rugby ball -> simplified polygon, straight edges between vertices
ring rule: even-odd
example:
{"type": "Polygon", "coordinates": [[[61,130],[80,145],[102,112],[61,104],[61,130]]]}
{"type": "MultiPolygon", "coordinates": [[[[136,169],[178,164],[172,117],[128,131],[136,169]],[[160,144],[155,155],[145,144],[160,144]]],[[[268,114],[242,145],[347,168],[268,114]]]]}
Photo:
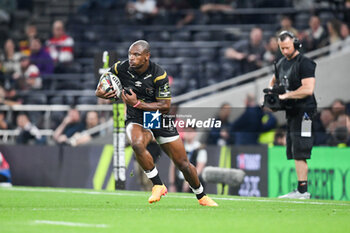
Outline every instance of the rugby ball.
{"type": "Polygon", "coordinates": [[[102,74],[100,78],[99,85],[102,83],[102,89],[107,92],[113,91],[116,90],[116,94],[118,98],[120,98],[122,91],[123,88],[120,80],[117,76],[110,72],[105,72],[107,73],[102,74]]]}

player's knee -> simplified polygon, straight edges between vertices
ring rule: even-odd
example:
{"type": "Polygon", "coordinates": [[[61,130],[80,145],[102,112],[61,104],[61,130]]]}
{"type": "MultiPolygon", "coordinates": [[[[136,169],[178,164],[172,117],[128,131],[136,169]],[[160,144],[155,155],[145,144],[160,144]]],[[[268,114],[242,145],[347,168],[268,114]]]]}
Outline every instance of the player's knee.
{"type": "Polygon", "coordinates": [[[142,140],[136,140],[131,143],[132,148],[136,154],[140,154],[143,153],[144,149],[145,151],[145,146],[142,140]]]}
{"type": "Polygon", "coordinates": [[[190,165],[189,161],[187,160],[182,160],[175,162],[178,169],[183,172],[188,170],[190,165]]]}

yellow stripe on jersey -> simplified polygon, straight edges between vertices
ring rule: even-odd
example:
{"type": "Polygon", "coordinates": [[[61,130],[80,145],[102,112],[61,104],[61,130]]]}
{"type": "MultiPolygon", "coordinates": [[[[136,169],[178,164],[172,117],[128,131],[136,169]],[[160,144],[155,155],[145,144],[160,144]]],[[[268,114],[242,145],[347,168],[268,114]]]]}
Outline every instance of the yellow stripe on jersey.
{"type": "Polygon", "coordinates": [[[167,74],[165,71],[164,74],[155,78],[154,81],[155,84],[156,82],[165,78],[166,78],[167,74]]]}
{"type": "Polygon", "coordinates": [[[117,76],[118,72],[117,67],[120,62],[119,60],[116,64],[115,62],[114,69],[114,70],[117,76]]]}
{"type": "Polygon", "coordinates": [[[156,97],[156,99],[173,99],[170,97],[163,97],[165,98],[161,97],[156,97]]]}

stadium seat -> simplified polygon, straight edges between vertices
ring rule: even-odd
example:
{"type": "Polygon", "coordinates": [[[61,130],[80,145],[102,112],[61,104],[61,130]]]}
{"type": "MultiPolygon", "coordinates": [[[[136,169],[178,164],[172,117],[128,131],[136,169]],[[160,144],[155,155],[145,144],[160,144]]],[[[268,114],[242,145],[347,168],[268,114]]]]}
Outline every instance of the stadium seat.
{"type": "MultiPolygon", "coordinates": [[[[148,41],[152,42],[155,41],[169,41],[170,39],[170,33],[168,31],[162,30],[164,31],[158,31],[149,33],[146,37],[148,41]]],[[[153,52],[153,49],[152,50],[153,52]]]]}
{"type": "Polygon", "coordinates": [[[179,57],[194,57],[198,56],[198,53],[197,48],[193,47],[191,48],[180,48],[176,49],[176,56],[179,57]]]}
{"type": "Polygon", "coordinates": [[[309,13],[301,12],[303,13],[299,13],[295,16],[294,25],[296,28],[304,30],[308,28],[308,23],[310,18],[310,14],[309,13]]]}
{"type": "Polygon", "coordinates": [[[182,64],[181,67],[181,73],[188,73],[193,74],[198,72],[199,70],[199,68],[197,64],[192,63],[192,64],[190,63],[188,64],[182,64]]]}
{"type": "Polygon", "coordinates": [[[82,83],[82,88],[85,90],[95,90],[97,85],[95,80],[86,80],[86,81],[82,83]]]}
{"type": "Polygon", "coordinates": [[[239,64],[237,62],[233,61],[228,61],[228,60],[226,61],[221,63],[221,71],[223,79],[228,79],[233,77],[239,74],[240,70],[239,64]]]}
{"type": "Polygon", "coordinates": [[[175,57],[176,53],[176,49],[171,47],[166,47],[168,48],[163,48],[161,52],[162,57],[175,57]]]}
{"type": "Polygon", "coordinates": [[[137,40],[143,39],[144,34],[142,30],[122,30],[118,33],[120,33],[122,41],[128,42],[131,43],[137,40]]]}
{"type": "Polygon", "coordinates": [[[81,96],[77,98],[77,102],[75,103],[80,104],[97,104],[97,98],[94,96],[81,96]]]}
{"type": "Polygon", "coordinates": [[[55,97],[51,97],[49,101],[49,104],[54,105],[60,105],[64,104],[64,100],[63,96],[53,96],[55,97]]]}
{"type": "Polygon", "coordinates": [[[174,32],[171,36],[173,41],[190,41],[191,39],[191,33],[188,31],[176,31],[178,32],[174,32]]]}
{"type": "Polygon", "coordinates": [[[202,60],[210,60],[215,59],[216,55],[216,49],[214,48],[199,48],[198,50],[199,58],[202,60]]]}
{"type": "Polygon", "coordinates": [[[90,42],[95,42],[100,40],[100,34],[97,32],[93,30],[89,30],[85,32],[84,35],[84,40],[90,42]]]}
{"type": "Polygon", "coordinates": [[[178,75],[178,68],[176,64],[168,64],[166,65],[162,65],[163,69],[165,69],[167,71],[168,75],[172,75],[173,76],[178,75]]]}
{"type": "Polygon", "coordinates": [[[209,41],[213,38],[211,38],[211,33],[208,31],[200,31],[196,33],[193,36],[193,40],[196,41],[209,41]]]}
{"type": "Polygon", "coordinates": [[[65,104],[68,105],[72,105],[70,106],[75,105],[76,105],[76,102],[74,96],[65,96],[65,104]]]}
{"type": "Polygon", "coordinates": [[[80,80],[65,80],[56,84],[56,88],[54,89],[59,90],[80,90],[82,89],[81,82],[80,80]]]}
{"type": "Polygon", "coordinates": [[[31,93],[27,95],[24,99],[24,104],[36,104],[40,105],[45,104],[47,103],[47,99],[46,95],[42,94],[31,93]]]}

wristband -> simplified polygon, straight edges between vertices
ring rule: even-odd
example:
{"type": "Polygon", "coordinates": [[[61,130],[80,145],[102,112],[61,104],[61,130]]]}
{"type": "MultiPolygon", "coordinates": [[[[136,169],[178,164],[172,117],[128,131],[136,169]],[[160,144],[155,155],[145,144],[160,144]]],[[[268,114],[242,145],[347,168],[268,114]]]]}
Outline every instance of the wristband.
{"type": "Polygon", "coordinates": [[[136,108],[141,102],[139,99],[137,102],[133,107],[136,108]]]}

